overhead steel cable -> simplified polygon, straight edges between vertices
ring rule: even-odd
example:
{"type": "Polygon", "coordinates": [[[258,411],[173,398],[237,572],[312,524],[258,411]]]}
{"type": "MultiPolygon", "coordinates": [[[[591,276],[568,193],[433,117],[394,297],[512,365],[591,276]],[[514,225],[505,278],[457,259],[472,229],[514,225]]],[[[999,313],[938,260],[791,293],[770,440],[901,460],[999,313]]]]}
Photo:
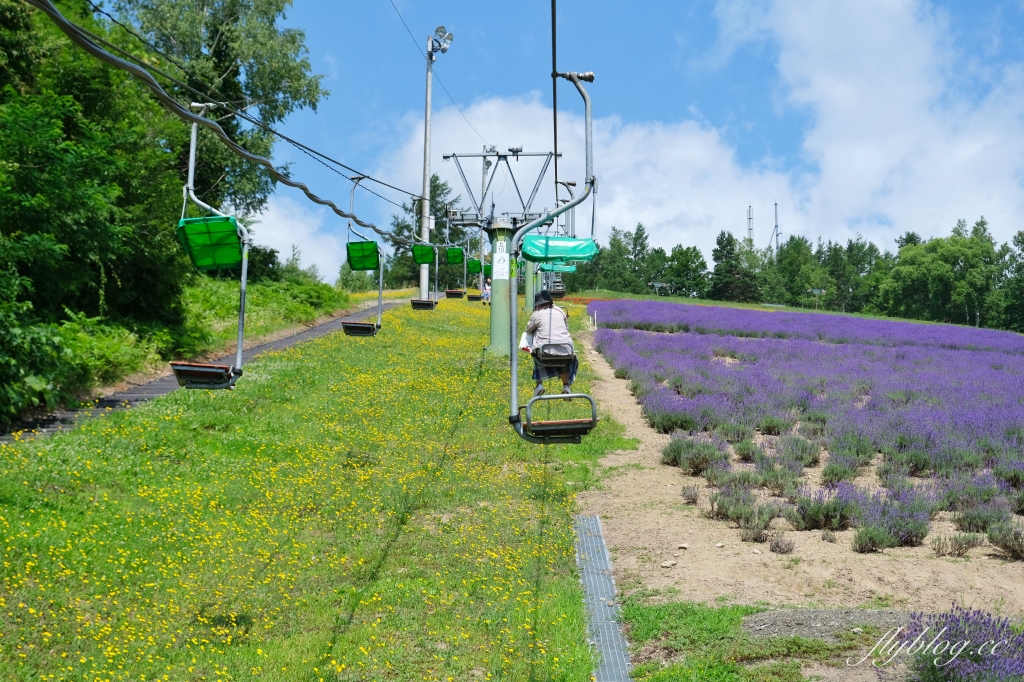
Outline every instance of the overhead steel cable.
{"type": "MultiPolygon", "coordinates": [[[[156,67],[144,62],[142,66],[200,97],[223,108],[234,115],[280,138],[310,155],[321,158],[377,184],[407,195],[414,199],[421,199],[419,195],[402,189],[363,173],[291,138],[244,111],[234,109],[229,102],[223,100],[223,94],[215,87],[205,82],[198,76],[172,57],[164,52],[91,1],[87,0],[95,12],[101,14],[151,50],[173,64],[196,83],[207,88],[208,92],[204,93],[192,86],[179,80],[156,67]],[[218,95],[221,99],[215,99],[212,95],[218,95]]],[[[144,61],[140,58],[79,26],[75,25],[76,29],[84,33],[94,40],[118,52],[129,59],[144,61]]],[[[366,187],[362,188],[402,209],[406,208],[366,187]]],[[[347,175],[339,174],[351,181],[347,175]]],[[[334,172],[338,171],[324,164],[334,172]]]]}
{"type": "MultiPolygon", "coordinates": [[[[486,140],[472,124],[447,89],[440,77],[434,68],[433,74],[436,78],[450,100],[465,121],[478,137],[483,141],[485,145],[489,143],[486,140]]],[[[413,42],[416,46],[418,52],[426,59],[426,55],[420,48],[419,43],[410,29],[394,2],[394,0],[388,0],[391,4],[413,42]]]]}
{"type": "Polygon", "coordinates": [[[410,246],[413,242],[397,236],[342,210],[332,201],[317,196],[303,183],[295,181],[278,171],[269,159],[251,153],[232,140],[219,124],[204,117],[196,115],[169,95],[146,69],[109,53],[94,43],[85,30],[67,20],[49,0],[25,0],[30,4],[45,13],[69,39],[94,57],[131,74],[147,85],[161,103],[179,117],[190,123],[195,123],[206,128],[219,138],[235,154],[261,166],[278,182],[300,190],[314,203],[328,207],[340,217],[350,219],[358,225],[371,230],[384,238],[410,246]]]}

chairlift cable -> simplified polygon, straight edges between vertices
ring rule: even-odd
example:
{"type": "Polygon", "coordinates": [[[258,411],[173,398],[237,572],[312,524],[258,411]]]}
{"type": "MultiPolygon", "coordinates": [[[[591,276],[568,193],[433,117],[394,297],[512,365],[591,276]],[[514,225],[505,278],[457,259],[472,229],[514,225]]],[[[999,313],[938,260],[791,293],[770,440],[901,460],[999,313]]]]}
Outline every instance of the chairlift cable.
{"type": "MultiPolygon", "coordinates": [[[[287,136],[246,112],[234,109],[226,101],[214,99],[210,93],[223,97],[223,93],[204,81],[172,57],[149,42],[90,0],[87,0],[95,12],[103,15],[131,36],[177,67],[195,82],[207,87],[208,92],[204,93],[149,64],[145,63],[142,59],[94,34],[83,27],[72,24],[79,31],[88,35],[92,39],[118,52],[128,58],[143,63],[139,65],[161,76],[218,106],[289,143],[310,155],[319,157],[373,182],[405,194],[414,199],[420,199],[419,195],[402,189],[363,173],[287,136]]],[[[404,207],[366,187],[362,187],[367,191],[403,209],[404,207]]],[[[348,179],[344,174],[338,173],[348,179]]]]}
{"type": "Polygon", "coordinates": [[[76,44],[94,57],[129,73],[147,85],[161,103],[179,117],[190,123],[196,123],[210,130],[236,155],[264,167],[274,180],[300,190],[314,203],[328,207],[336,214],[393,241],[408,244],[412,243],[342,210],[332,201],[317,196],[303,183],[292,180],[277,170],[269,159],[249,152],[232,140],[218,123],[194,114],[169,95],[147,69],[109,53],[93,42],[86,30],[81,28],[64,18],[50,0],[25,0],[30,4],[42,11],[76,44]]]}
{"type": "Polygon", "coordinates": [[[556,61],[557,54],[556,43],[556,0],[551,0],[551,25],[552,47],[552,68],[553,120],[554,173],[555,202],[556,206],[559,198],[558,155],[558,125],[557,114],[558,110],[557,99],[557,89],[558,81],[556,61]]]}

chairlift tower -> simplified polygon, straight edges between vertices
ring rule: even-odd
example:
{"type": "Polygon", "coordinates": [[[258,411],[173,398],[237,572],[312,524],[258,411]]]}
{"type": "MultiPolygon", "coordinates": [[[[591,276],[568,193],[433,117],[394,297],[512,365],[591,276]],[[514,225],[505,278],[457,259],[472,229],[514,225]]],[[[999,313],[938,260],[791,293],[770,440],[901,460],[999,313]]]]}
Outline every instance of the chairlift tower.
{"type": "MultiPolygon", "coordinates": [[[[430,203],[431,199],[430,182],[430,139],[431,117],[432,75],[432,64],[438,52],[443,54],[447,52],[453,39],[453,34],[447,31],[444,26],[438,26],[433,34],[427,38],[426,63],[426,82],[423,186],[421,204],[421,239],[424,244],[430,242],[430,203]]],[[[419,299],[424,300],[428,299],[429,276],[429,265],[420,265],[419,299]]]]}
{"type": "MultiPolygon", "coordinates": [[[[510,147],[504,152],[500,152],[493,146],[485,147],[481,153],[449,154],[442,157],[444,161],[454,161],[474,212],[455,212],[450,224],[462,226],[478,226],[481,231],[481,262],[483,262],[483,233],[487,233],[491,242],[492,264],[491,325],[492,330],[504,328],[508,323],[507,313],[501,304],[497,304],[499,279],[495,261],[498,244],[506,244],[506,230],[512,230],[516,225],[529,223],[547,214],[547,210],[541,213],[531,211],[532,207],[551,162],[559,156],[552,152],[524,152],[522,147],[510,147]],[[489,212],[485,213],[488,194],[499,167],[504,163],[506,167],[522,212],[507,212],[501,218],[494,215],[493,193],[489,212]],[[518,161],[520,157],[542,157],[544,161],[529,197],[524,200],[509,159],[518,161]],[[478,202],[460,161],[468,158],[482,158],[482,181],[480,198],[478,202]],[[504,322],[495,322],[504,315],[504,322]]],[[[527,313],[533,309],[533,291],[535,283],[535,267],[528,262],[523,276],[526,287],[526,298],[525,302],[527,313]]],[[[491,351],[504,355],[505,342],[492,337],[491,351]]],[[[481,274],[481,291],[483,287],[483,278],[481,274]]],[[[515,281],[509,286],[518,286],[515,281]]]]}
{"type": "Polygon", "coordinates": [[[748,227],[748,238],[752,243],[753,239],[753,213],[752,206],[748,205],[747,217],[748,227]]]}

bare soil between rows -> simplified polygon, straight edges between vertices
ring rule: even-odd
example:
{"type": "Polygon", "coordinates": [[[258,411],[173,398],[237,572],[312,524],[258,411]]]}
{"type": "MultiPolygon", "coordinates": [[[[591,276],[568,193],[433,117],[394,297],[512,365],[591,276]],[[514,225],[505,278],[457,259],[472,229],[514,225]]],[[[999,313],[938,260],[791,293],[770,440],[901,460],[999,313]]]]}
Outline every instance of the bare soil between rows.
{"type": "MultiPolygon", "coordinates": [[[[933,536],[955,531],[947,514],[934,521],[924,545],[869,554],[856,554],[850,546],[854,531],[838,532],[837,543],[824,542],[819,531],[794,532],[782,518],[774,521],[797,546],[792,555],[773,555],[766,544],[740,542],[739,530],[729,522],[707,519],[709,487],[703,478],[687,476],[678,468],[660,464],[661,451],[670,438],[648,426],[626,380],[616,378],[608,362],[594,350],[591,335],[584,335],[580,344],[597,376],[592,391],[602,410],[626,426],[626,435],[641,442],[637,450],[612,452],[600,460],[603,480],[599,488],[583,492],[577,498],[581,513],[600,516],[617,583],[673,595],[675,599],[846,611],[853,609],[897,609],[901,611],[946,611],[954,602],[1018,619],[1024,616],[1024,562],[1008,562],[988,545],[973,550],[967,559],[937,558],[927,544],[933,536]],[[700,486],[701,498],[696,506],[685,505],[680,493],[684,486],[700,486]],[[661,564],[675,559],[675,565],[665,568],[661,564]]],[[[873,469],[854,482],[859,485],[878,486],[873,469]]],[[[807,470],[809,485],[815,485],[820,478],[820,466],[807,470]]]]}

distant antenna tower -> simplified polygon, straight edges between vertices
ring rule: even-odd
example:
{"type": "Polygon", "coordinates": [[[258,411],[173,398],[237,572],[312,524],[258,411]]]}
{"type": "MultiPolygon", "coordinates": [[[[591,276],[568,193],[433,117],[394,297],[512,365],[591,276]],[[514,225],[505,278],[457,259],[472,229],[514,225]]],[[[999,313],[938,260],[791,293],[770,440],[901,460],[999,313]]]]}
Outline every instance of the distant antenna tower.
{"type": "Polygon", "coordinates": [[[775,250],[777,255],[779,251],[779,237],[778,214],[778,206],[777,201],[774,205],[775,209],[775,226],[774,230],[775,242],[775,250]]]}
{"type": "Polygon", "coordinates": [[[772,245],[771,243],[774,239],[775,245],[774,243],[776,256],[778,255],[779,247],[779,237],[780,235],[778,221],[778,205],[776,201],[775,205],[775,224],[774,229],[771,236],[769,240],[769,249],[772,245]]]}
{"type": "Polygon", "coordinates": [[[748,226],[748,237],[752,242],[753,238],[753,215],[752,206],[748,206],[747,216],[748,226]]]}

